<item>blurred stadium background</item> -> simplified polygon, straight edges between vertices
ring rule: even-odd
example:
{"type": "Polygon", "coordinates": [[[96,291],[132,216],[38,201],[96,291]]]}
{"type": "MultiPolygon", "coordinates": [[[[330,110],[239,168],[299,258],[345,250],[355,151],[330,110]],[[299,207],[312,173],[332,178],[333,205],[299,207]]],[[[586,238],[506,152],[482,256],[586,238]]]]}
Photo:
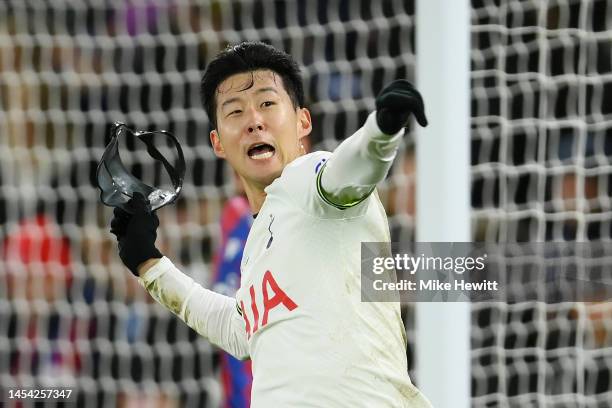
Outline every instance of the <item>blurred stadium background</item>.
{"type": "MultiPolygon", "coordinates": [[[[374,106],[374,95],[394,78],[415,79],[415,5],[413,0],[220,1],[194,2],[180,0],[86,1],[75,2],[7,0],[0,2],[0,380],[3,387],[55,385],[74,388],[79,406],[219,406],[221,398],[215,350],[169,313],[153,303],[119,261],[108,225],[112,211],[100,204],[94,175],[113,121],[122,121],[137,129],[165,129],[174,133],[183,145],[187,162],[186,181],[180,202],[161,211],[159,247],[204,286],[212,281],[212,256],[219,243],[219,216],[224,202],[236,193],[229,169],[214,157],[207,141],[210,125],[198,99],[201,73],[210,58],[228,44],[248,39],[266,41],[292,54],[303,66],[308,105],[314,117],[312,149],[331,149],[360,126],[374,106]]],[[[572,241],[611,241],[612,230],[612,5],[607,0],[472,0],[471,5],[471,165],[472,239],[491,242],[572,241]]],[[[471,404],[475,407],[519,406],[604,407],[612,406],[612,309],[609,303],[509,304],[474,304],[471,310],[471,404]]],[[[390,218],[393,239],[406,242],[414,239],[414,147],[408,138],[390,176],[379,188],[390,218]]],[[[155,179],[160,169],[132,143],[122,156],[135,174],[155,179]]],[[[420,376],[414,370],[413,307],[406,310],[411,378],[418,384],[420,376]]]]}

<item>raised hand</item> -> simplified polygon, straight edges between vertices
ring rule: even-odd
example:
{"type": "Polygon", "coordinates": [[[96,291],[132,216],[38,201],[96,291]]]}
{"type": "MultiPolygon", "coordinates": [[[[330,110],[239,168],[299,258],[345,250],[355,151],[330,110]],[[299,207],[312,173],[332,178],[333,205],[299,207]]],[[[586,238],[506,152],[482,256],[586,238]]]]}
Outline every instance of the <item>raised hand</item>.
{"type": "Polygon", "coordinates": [[[156,231],[159,224],[159,220],[156,214],[150,210],[150,206],[142,194],[135,192],[132,199],[127,203],[133,210],[133,215],[119,208],[114,208],[114,216],[111,222],[111,228],[110,232],[117,237],[120,258],[125,265],[134,275],[138,276],[138,266],[150,259],[155,258],[161,258],[163,255],[159,252],[155,246],[155,242],[157,235],[156,231]]]}
{"type": "Polygon", "coordinates": [[[419,92],[415,89],[411,83],[406,80],[395,80],[384,88],[379,94],[376,99],[376,117],[378,126],[383,133],[391,135],[396,133],[407,125],[411,114],[413,114],[420,125],[424,127],[428,124],[424,109],[424,102],[419,92]]]}

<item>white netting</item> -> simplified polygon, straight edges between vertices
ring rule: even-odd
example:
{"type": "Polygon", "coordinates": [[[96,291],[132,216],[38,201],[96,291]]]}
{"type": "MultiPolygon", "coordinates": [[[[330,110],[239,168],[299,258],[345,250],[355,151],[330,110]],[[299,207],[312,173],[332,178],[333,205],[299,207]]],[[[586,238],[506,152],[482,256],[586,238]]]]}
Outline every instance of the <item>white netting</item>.
{"type": "MultiPolygon", "coordinates": [[[[607,1],[500,1],[474,0],[472,4],[472,194],[474,239],[497,242],[588,241],[611,241],[612,200],[612,9],[607,1]]],[[[605,407],[612,401],[612,307],[610,303],[571,303],[547,304],[534,302],[513,304],[474,304],[472,311],[472,393],[474,406],[506,406],[605,407]]]]}
{"type": "MultiPolygon", "coordinates": [[[[108,228],[111,211],[101,205],[94,184],[95,167],[103,151],[112,122],[119,120],[139,129],[168,129],[183,143],[188,169],[181,201],[161,211],[160,248],[203,284],[210,283],[211,257],[218,240],[218,220],[224,200],[234,192],[228,169],[215,159],[208,143],[209,124],[199,101],[199,79],[208,60],[230,42],[259,38],[291,53],[304,67],[305,89],[314,120],[312,142],[315,148],[330,148],[357,128],[374,106],[374,95],[394,78],[414,79],[414,2],[406,0],[233,1],[191,2],[184,0],[78,1],[0,1],[0,237],[14,255],[0,264],[0,385],[58,382],[73,385],[83,406],[113,406],[141,401],[148,406],[155,402],[187,406],[217,406],[220,394],[212,348],[168,312],[153,304],[119,262],[108,228]]],[[[472,95],[474,239],[493,241],[522,241],[556,239],[610,239],[610,159],[612,148],[611,8],[603,1],[473,1],[472,95]]],[[[569,406],[599,402],[602,407],[611,397],[610,310],[603,305],[478,305],[473,306],[473,393],[475,406],[505,406],[534,400],[533,406],[560,401],[569,406]],[[554,333],[555,343],[544,342],[541,333],[554,333]]],[[[413,239],[413,153],[404,149],[383,192],[395,239],[413,239]]],[[[135,172],[151,178],[157,170],[146,155],[132,147],[122,156],[135,172]]],[[[408,308],[409,351],[413,352],[413,310],[408,308]]]]}

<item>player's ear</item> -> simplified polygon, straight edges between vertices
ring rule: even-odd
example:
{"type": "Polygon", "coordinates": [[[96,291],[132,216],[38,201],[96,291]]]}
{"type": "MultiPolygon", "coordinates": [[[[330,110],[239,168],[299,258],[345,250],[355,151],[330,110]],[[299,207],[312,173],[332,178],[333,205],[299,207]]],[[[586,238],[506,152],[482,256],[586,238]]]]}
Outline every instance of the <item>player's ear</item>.
{"type": "Polygon", "coordinates": [[[298,129],[298,138],[300,139],[310,134],[312,130],[312,120],[310,112],[307,108],[298,108],[298,119],[297,123],[298,129]]]}
{"type": "Polygon", "coordinates": [[[225,158],[225,152],[220,140],[220,138],[216,129],[213,129],[210,133],[210,139],[215,155],[220,158],[225,158]]]}

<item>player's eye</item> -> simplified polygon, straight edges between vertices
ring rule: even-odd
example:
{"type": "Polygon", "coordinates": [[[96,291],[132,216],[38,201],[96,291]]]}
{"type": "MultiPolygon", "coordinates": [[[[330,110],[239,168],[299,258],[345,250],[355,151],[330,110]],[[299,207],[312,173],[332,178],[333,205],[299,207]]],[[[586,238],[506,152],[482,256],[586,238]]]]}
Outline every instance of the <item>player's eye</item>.
{"type": "Polygon", "coordinates": [[[275,104],[273,101],[266,101],[262,103],[262,107],[267,107],[271,106],[275,104]]]}
{"type": "Polygon", "coordinates": [[[242,112],[242,111],[238,109],[233,111],[232,111],[226,116],[232,116],[230,115],[238,114],[242,112]]]}

